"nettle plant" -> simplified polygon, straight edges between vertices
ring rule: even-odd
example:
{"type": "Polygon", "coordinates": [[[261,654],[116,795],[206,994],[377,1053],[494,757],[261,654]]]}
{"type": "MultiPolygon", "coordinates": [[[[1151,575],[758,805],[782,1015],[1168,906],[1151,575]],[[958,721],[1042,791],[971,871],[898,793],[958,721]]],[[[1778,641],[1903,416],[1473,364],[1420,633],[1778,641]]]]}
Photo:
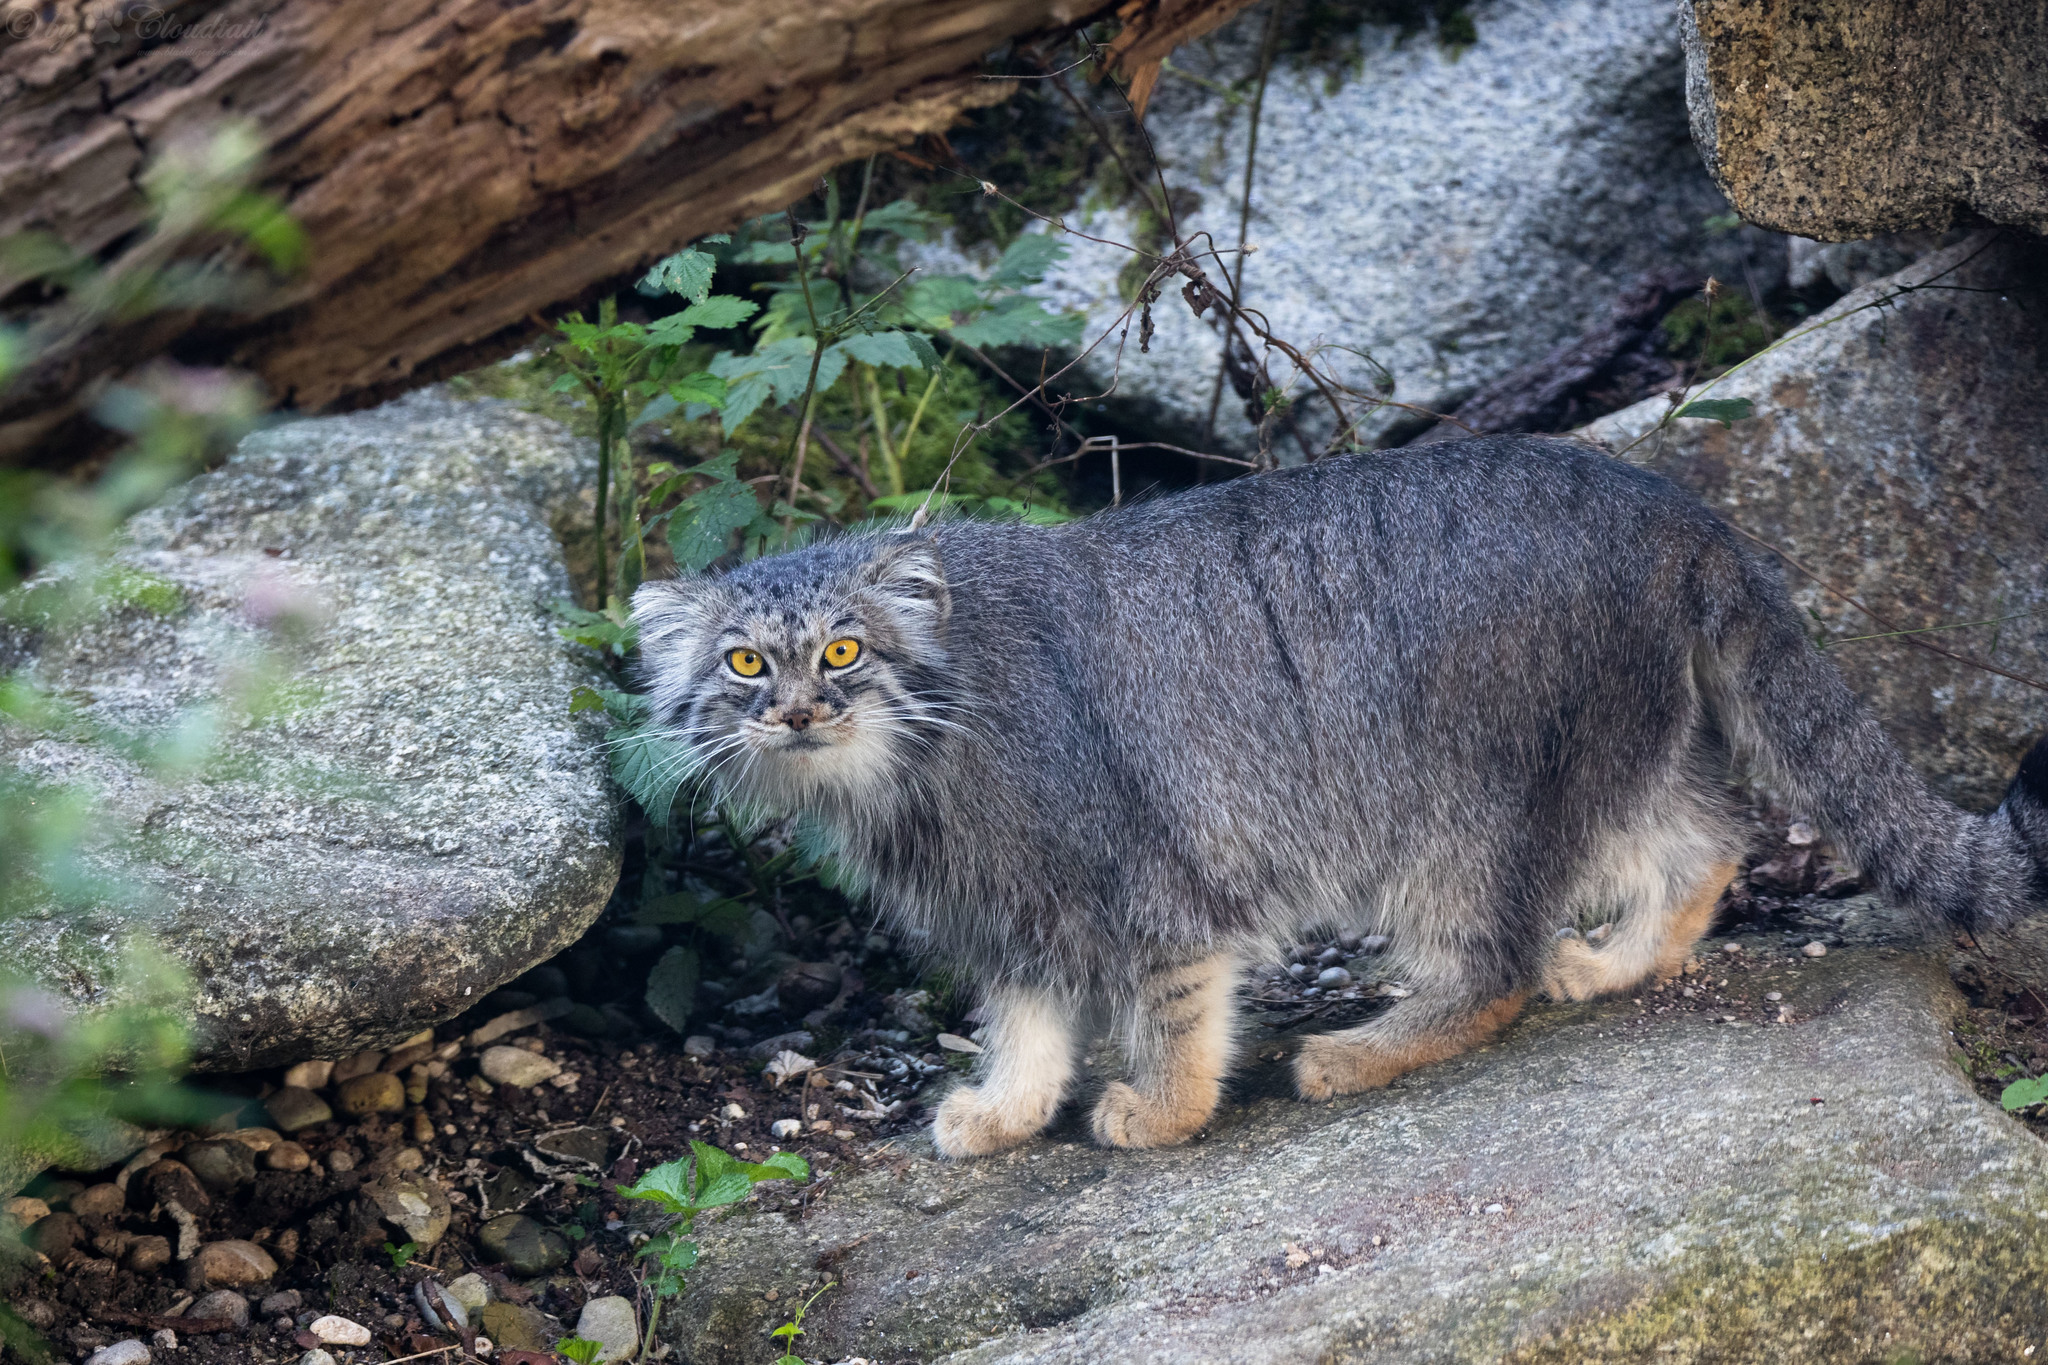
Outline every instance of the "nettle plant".
{"type": "Polygon", "coordinates": [[[692,1238],[696,1217],[709,1210],[736,1204],[747,1198],[757,1183],[782,1180],[809,1181],[809,1164],[792,1152],[776,1152],[764,1163],[745,1162],[707,1143],[691,1140],[691,1154],[652,1168],[632,1186],[620,1186],[617,1192],[624,1197],[651,1201],[672,1217],[671,1226],[645,1243],[637,1254],[654,1262],[648,1285],[653,1297],[640,1357],[644,1361],[652,1347],[661,1311],[668,1300],[678,1297],[684,1288],[684,1274],[697,1264],[700,1248],[692,1238]]]}

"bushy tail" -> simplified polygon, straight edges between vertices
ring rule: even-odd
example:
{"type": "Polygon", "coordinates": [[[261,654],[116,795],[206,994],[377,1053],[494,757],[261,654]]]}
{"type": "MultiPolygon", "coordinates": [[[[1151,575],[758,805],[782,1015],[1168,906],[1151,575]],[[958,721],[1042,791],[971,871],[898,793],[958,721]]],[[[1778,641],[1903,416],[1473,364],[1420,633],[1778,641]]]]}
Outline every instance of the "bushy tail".
{"type": "Polygon", "coordinates": [[[1708,589],[1707,651],[1699,674],[1718,719],[1752,769],[1796,802],[1850,857],[1892,903],[1963,928],[2004,925],[2028,913],[2048,912],[2048,737],[2033,744],[1999,808],[1986,815],[1970,815],[1932,793],[1848,687],[1839,672],[1810,641],[1774,567],[1743,553],[1738,587],[1726,596],[1708,589]]]}

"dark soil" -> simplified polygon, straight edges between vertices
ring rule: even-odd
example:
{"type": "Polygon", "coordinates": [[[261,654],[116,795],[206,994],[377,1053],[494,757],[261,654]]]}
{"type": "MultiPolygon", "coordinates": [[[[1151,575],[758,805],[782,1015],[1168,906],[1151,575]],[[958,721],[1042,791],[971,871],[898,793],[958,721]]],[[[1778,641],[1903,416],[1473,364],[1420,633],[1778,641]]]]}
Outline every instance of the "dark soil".
{"type": "MultiPolygon", "coordinates": [[[[498,1299],[539,1311],[548,1334],[568,1333],[587,1299],[618,1293],[647,1306],[637,1246],[659,1219],[651,1206],[615,1191],[699,1139],[754,1161],[790,1149],[812,1165],[809,1184],[762,1184],[755,1199],[800,1218],[851,1164],[889,1159],[891,1142],[923,1122],[926,1087],[970,1058],[937,1045],[936,1035],[976,1028],[951,990],[914,990],[909,966],[850,917],[794,916],[778,951],[718,960],[691,1024],[693,1054],[636,999],[660,943],[614,914],[581,944],[410,1048],[374,1061],[413,1085],[402,1112],[324,1122],[281,1136],[264,1105],[285,1080],[275,1071],[209,1081],[222,1098],[211,1136],[239,1130],[259,1148],[281,1137],[299,1142],[312,1161],[305,1171],[265,1169],[206,1188],[195,1214],[201,1242],[240,1238],[262,1247],[279,1267],[269,1282],[239,1288],[253,1308],[246,1330],[187,1317],[195,1296],[179,1263],[140,1273],[123,1263],[124,1242],[150,1234],[178,1244],[179,1228],[160,1202],[177,1180],[133,1169],[118,1208],[77,1213],[69,1246],[59,1219],[29,1231],[48,1254],[11,1300],[63,1357],[169,1327],[179,1344],[155,1358],[195,1365],[295,1361],[314,1341],[304,1330],[318,1314],[339,1314],[371,1329],[376,1343],[336,1357],[371,1362],[444,1349],[443,1361],[471,1358],[426,1321],[413,1290],[479,1271],[498,1299]],[[436,1183],[452,1205],[447,1234],[408,1256],[405,1235],[381,1217],[363,1187],[389,1175],[436,1183]],[[567,1263],[526,1277],[489,1263],[476,1234],[489,1216],[524,1214],[566,1239],[567,1263]],[[555,1016],[488,1041],[540,1052],[563,1072],[531,1088],[484,1083],[471,1033],[508,1013],[536,1009],[555,1016]],[[783,1050],[820,1064],[779,1084],[763,1066],[783,1050]],[[266,1295],[295,1289],[297,1308],[255,1312],[266,1295]],[[770,1004],[754,988],[767,978],[781,983],[770,1004]],[[799,1135],[775,1137],[778,1119],[802,1125],[799,1135]]],[[[1674,1011],[1707,1013],[1735,1026],[1788,1022],[1773,986],[1800,967],[1811,943],[1838,944],[1839,905],[1863,885],[1785,812],[1756,813],[1756,852],[1722,900],[1713,931],[1678,980],[1637,992],[1638,1018],[1674,1011]]],[[[1363,1019],[1406,989],[1385,977],[1375,941],[1348,933],[1293,946],[1287,962],[1252,972],[1248,1014],[1277,1054],[1294,1034],[1363,1019]]],[[[2048,1007],[1983,964],[1958,973],[1973,1006],[1955,1036],[1983,1093],[1993,1099],[2012,1078],[2048,1071],[2048,1007]]],[[[27,1191],[61,1212],[87,1187],[117,1180],[119,1168],[81,1177],[45,1176],[27,1191]]],[[[152,1149],[185,1166],[206,1164],[182,1147],[210,1134],[167,1134],[152,1149]]]]}

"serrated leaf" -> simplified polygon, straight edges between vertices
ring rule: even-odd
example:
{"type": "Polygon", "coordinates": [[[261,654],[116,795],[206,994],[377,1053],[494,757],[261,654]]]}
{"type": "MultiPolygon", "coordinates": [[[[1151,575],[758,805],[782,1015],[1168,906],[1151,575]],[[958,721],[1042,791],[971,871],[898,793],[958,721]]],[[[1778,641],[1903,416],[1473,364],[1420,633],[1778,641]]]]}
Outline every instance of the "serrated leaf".
{"type": "MultiPolygon", "coordinates": [[[[925,362],[910,342],[911,335],[897,330],[847,337],[832,348],[855,360],[872,365],[899,368],[924,367],[925,362]]],[[[931,354],[931,347],[926,343],[924,350],[931,354]]]]}
{"type": "Polygon", "coordinates": [[[649,1009],[661,1020],[679,1033],[684,1032],[693,1005],[699,977],[698,954],[692,949],[678,945],[667,950],[650,971],[644,997],[649,1009]]]}
{"type": "Polygon", "coordinates": [[[755,315],[760,309],[759,304],[730,295],[715,295],[694,304],[678,315],[683,323],[696,327],[715,329],[727,329],[738,325],[755,315]]]}
{"type": "Polygon", "coordinates": [[[690,248],[658,261],[637,286],[640,293],[651,295],[670,293],[682,296],[696,302],[702,302],[708,295],[716,265],[715,259],[708,254],[690,248]]]}
{"type": "Polygon", "coordinates": [[[1049,268],[1067,255],[1069,248],[1063,240],[1046,233],[1022,235],[1006,249],[989,278],[990,284],[1013,289],[1041,281],[1049,268]]]}
{"type": "Polygon", "coordinates": [[[628,431],[634,431],[652,423],[664,420],[678,411],[682,405],[668,393],[657,395],[647,403],[628,425],[628,431]]]}
{"type": "Polygon", "coordinates": [[[913,200],[901,199],[867,212],[862,221],[863,231],[888,232],[912,241],[927,241],[933,227],[942,226],[946,220],[943,215],[922,209],[913,200]]]}
{"type": "Polygon", "coordinates": [[[701,1191],[713,1180],[721,1175],[736,1172],[739,1164],[738,1160],[719,1148],[696,1139],[690,1139],[690,1146],[696,1162],[696,1188],[701,1191]]]}
{"type": "Polygon", "coordinates": [[[907,343],[923,365],[927,371],[936,371],[941,363],[939,355],[928,339],[922,334],[914,332],[903,333],[907,343]]]}
{"type": "Polygon", "coordinates": [[[681,346],[687,344],[694,335],[695,327],[685,320],[685,314],[679,313],[665,316],[648,325],[648,337],[653,344],[666,346],[681,346]]]}
{"type": "Polygon", "coordinates": [[[633,1186],[618,1186],[618,1193],[624,1197],[655,1202],[671,1213],[682,1213],[691,1206],[688,1162],[678,1159],[657,1166],[644,1173],[633,1186]]]}
{"type": "Polygon", "coordinates": [[[651,822],[662,828],[667,825],[677,790],[695,766],[692,754],[679,743],[645,726],[616,726],[608,737],[611,770],[615,781],[642,807],[651,822]]]}
{"type": "Polygon", "coordinates": [[[969,277],[957,275],[927,277],[917,282],[909,292],[905,305],[913,315],[933,326],[943,328],[952,326],[956,314],[968,314],[982,308],[983,301],[978,283],[969,277]]]}
{"type": "Polygon", "coordinates": [[[772,384],[769,375],[763,372],[752,372],[730,381],[721,415],[722,429],[729,437],[765,402],[772,396],[772,384]]]}
{"type": "Polygon", "coordinates": [[[764,1169],[773,1170],[777,1174],[757,1176],[757,1179],[789,1178],[801,1182],[808,1181],[810,1174],[808,1163],[800,1156],[792,1152],[776,1152],[760,1165],[764,1169]]]}
{"type": "Polygon", "coordinates": [[[603,712],[605,708],[604,699],[596,690],[587,686],[578,686],[572,691],[569,710],[572,715],[593,711],[603,712]]]}
{"type": "Polygon", "coordinates": [[[747,1197],[751,1190],[752,1182],[744,1171],[730,1170],[714,1176],[695,1197],[694,1206],[700,1209],[719,1207],[739,1202],[747,1197]]]}
{"type": "Polygon", "coordinates": [[[667,541],[680,571],[696,574],[726,553],[733,532],[748,526],[760,514],[759,502],[750,486],[736,481],[719,481],[693,494],[675,511],[667,526],[667,541]]]}
{"type": "Polygon", "coordinates": [[[1674,417],[1720,421],[1725,426],[1731,426],[1733,421],[1745,419],[1754,415],[1754,402],[1748,398],[1706,399],[1685,404],[1676,411],[1674,417]]]}
{"type": "Polygon", "coordinates": [[[1078,316],[1058,315],[1049,312],[1036,300],[1019,296],[1007,300],[992,311],[952,329],[952,335],[963,343],[982,348],[1007,346],[1058,347],[1070,346],[1079,340],[1085,321],[1078,316]]]}
{"type": "Polygon", "coordinates": [[[669,387],[666,395],[678,403],[702,403],[715,407],[722,405],[726,400],[728,386],[725,380],[707,371],[698,371],[674,381],[669,387]]]}

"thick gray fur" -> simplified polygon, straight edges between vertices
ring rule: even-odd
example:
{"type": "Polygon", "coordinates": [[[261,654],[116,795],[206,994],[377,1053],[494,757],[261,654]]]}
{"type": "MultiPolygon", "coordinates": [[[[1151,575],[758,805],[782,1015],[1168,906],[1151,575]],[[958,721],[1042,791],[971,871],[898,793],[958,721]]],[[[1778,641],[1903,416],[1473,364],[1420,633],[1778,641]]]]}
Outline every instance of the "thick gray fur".
{"type": "Polygon", "coordinates": [[[709,578],[644,586],[634,603],[656,712],[701,749],[710,781],[727,795],[817,818],[899,931],[982,979],[1128,1011],[1149,972],[1209,954],[1245,954],[1316,924],[1369,926],[1389,934],[1417,993],[1381,1018],[1388,1036],[1422,1034],[1541,980],[1556,928],[1582,909],[1683,897],[1742,847],[1728,799],[1730,774],[1747,768],[1793,798],[1897,901],[1950,924],[2010,920],[2048,897],[2048,740],[2036,748],[1998,811],[1970,816],[1932,795],[1807,637],[1777,568],[1691,496],[1657,476],[1561,439],[1493,437],[1398,453],[1346,457],[1189,491],[1057,527],[951,521],[923,533],[852,533],[709,578]],[[865,641],[863,662],[840,674],[820,669],[819,650],[842,634],[865,641]],[[770,682],[741,680],[722,660],[739,643],[769,656],[770,682]],[[801,756],[776,720],[808,706],[815,721],[801,756]]]}

